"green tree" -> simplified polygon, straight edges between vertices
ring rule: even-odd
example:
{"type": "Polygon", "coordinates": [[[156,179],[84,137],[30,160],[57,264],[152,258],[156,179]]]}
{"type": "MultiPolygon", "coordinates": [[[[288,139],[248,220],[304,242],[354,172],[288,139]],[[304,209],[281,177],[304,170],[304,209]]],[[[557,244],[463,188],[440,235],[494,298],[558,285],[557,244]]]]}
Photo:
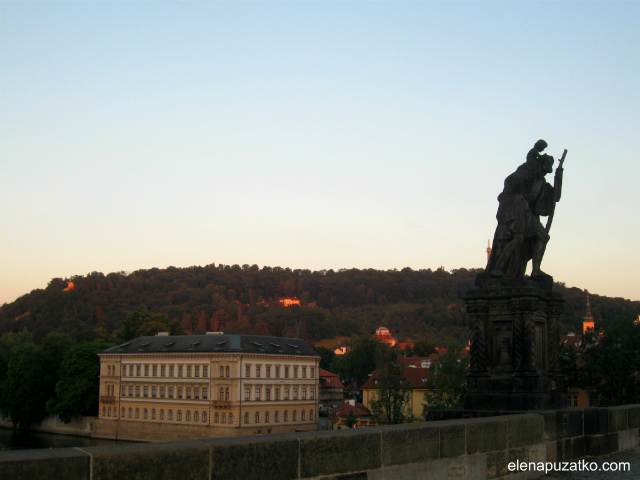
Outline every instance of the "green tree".
{"type": "Polygon", "coordinates": [[[354,409],[350,409],[345,419],[345,425],[349,428],[353,428],[353,425],[357,423],[357,418],[354,413],[354,409]]]}
{"type": "Polygon", "coordinates": [[[320,364],[320,368],[330,371],[330,368],[334,358],[336,356],[333,350],[325,347],[315,347],[316,352],[321,356],[320,364]]]}
{"type": "Polygon", "coordinates": [[[9,417],[14,425],[28,428],[30,425],[39,423],[47,416],[46,401],[53,395],[53,391],[56,380],[55,371],[55,365],[51,357],[43,352],[32,343],[22,343],[16,345],[12,348],[5,377],[0,390],[0,409],[4,415],[9,417]]]}
{"type": "Polygon", "coordinates": [[[447,353],[438,357],[437,361],[432,363],[430,370],[430,377],[427,383],[428,395],[423,404],[423,414],[432,409],[439,409],[462,408],[464,399],[467,389],[467,378],[469,366],[469,360],[468,356],[463,354],[460,348],[457,345],[453,344],[448,347],[447,353]]]}
{"type": "Polygon", "coordinates": [[[595,332],[589,332],[583,336],[583,350],[580,355],[581,365],[578,369],[577,376],[577,384],[588,392],[599,406],[608,406],[640,403],[640,325],[634,323],[632,319],[618,318],[606,324],[596,324],[595,332]]]}
{"type": "Polygon", "coordinates": [[[154,335],[160,331],[166,331],[173,335],[182,335],[186,334],[186,330],[182,324],[176,320],[172,321],[165,313],[149,312],[146,306],[138,306],[130,311],[125,319],[122,323],[122,328],[118,333],[120,338],[124,340],[130,340],[139,336],[154,335]]]}
{"type": "Polygon", "coordinates": [[[377,398],[370,401],[371,412],[379,423],[396,424],[402,423],[409,419],[405,413],[406,407],[410,399],[411,391],[402,372],[402,368],[394,361],[391,361],[373,374],[377,376],[379,388],[377,394],[377,398]]]}
{"type": "Polygon", "coordinates": [[[59,379],[55,387],[55,397],[50,399],[46,405],[49,413],[57,415],[64,423],[68,423],[75,417],[86,415],[97,415],[98,411],[99,389],[99,372],[100,364],[98,354],[113,345],[103,340],[96,340],[91,342],[83,342],[75,345],[66,352],[60,367],[59,379]]]}
{"type": "Polygon", "coordinates": [[[343,355],[336,355],[331,365],[331,372],[337,374],[343,382],[348,384],[353,383],[358,386],[364,383],[372,372],[380,365],[382,356],[380,352],[384,350],[389,350],[388,346],[375,339],[365,338],[355,338],[350,343],[348,352],[343,355]]]}
{"type": "Polygon", "coordinates": [[[64,354],[74,343],[70,335],[63,332],[51,332],[43,338],[39,348],[45,353],[49,355],[53,360],[57,369],[62,361],[64,354]]]}

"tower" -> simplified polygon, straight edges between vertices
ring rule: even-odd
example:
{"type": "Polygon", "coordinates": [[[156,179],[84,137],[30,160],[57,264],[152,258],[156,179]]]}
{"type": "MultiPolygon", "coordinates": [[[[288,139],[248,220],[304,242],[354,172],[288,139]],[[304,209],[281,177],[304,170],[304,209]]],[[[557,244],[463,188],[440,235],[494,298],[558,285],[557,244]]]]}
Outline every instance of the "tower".
{"type": "Polygon", "coordinates": [[[594,331],[595,326],[594,319],[591,312],[591,308],[589,298],[589,294],[587,291],[587,297],[586,314],[583,320],[583,334],[590,330],[590,331],[594,331]]]}
{"type": "Polygon", "coordinates": [[[487,261],[488,263],[491,255],[492,248],[491,250],[490,241],[491,240],[488,240],[488,245],[486,250],[487,256],[487,261]]]}

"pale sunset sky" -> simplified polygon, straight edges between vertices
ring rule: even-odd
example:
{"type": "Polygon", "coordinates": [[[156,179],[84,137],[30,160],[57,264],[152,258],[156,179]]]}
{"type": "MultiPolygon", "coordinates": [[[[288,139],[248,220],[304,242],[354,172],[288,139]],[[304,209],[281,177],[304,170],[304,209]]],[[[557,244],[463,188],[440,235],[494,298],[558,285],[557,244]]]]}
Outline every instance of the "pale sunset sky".
{"type": "Polygon", "coordinates": [[[499,195],[505,177],[516,169],[538,138],[545,139],[554,158],[567,149],[562,199],[557,208],[542,269],[559,281],[601,295],[640,299],[640,1],[9,1],[0,1],[0,304],[47,285],[52,278],[103,272],[212,264],[251,264],[312,269],[484,268],[487,242],[494,234],[499,195]]]}

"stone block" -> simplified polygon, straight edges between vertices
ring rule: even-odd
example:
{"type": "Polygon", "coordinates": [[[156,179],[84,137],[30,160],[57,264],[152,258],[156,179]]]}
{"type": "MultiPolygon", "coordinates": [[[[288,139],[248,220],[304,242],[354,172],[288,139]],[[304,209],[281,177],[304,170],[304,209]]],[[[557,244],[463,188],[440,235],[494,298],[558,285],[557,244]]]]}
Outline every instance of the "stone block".
{"type": "Polygon", "coordinates": [[[495,451],[507,450],[507,417],[488,417],[480,419],[471,419],[466,422],[466,432],[467,448],[466,452],[470,455],[495,451]]]}
{"type": "Polygon", "coordinates": [[[584,424],[583,409],[570,409],[566,411],[567,419],[567,438],[576,437],[584,435],[584,424]]]}
{"type": "Polygon", "coordinates": [[[609,416],[609,432],[617,432],[627,430],[628,426],[627,413],[627,406],[619,406],[617,407],[612,407],[608,408],[609,416]]]}
{"type": "Polygon", "coordinates": [[[420,426],[408,425],[389,427],[381,431],[382,441],[382,464],[386,466],[422,462],[439,459],[439,428],[436,426],[425,424],[420,426]]]}
{"type": "Polygon", "coordinates": [[[575,437],[557,441],[558,450],[557,459],[559,461],[567,461],[584,457],[585,455],[585,437],[575,437]]]}
{"type": "Polygon", "coordinates": [[[539,413],[542,415],[544,422],[544,438],[546,442],[551,442],[566,436],[566,417],[563,411],[544,411],[539,413]]]}
{"type": "Polygon", "coordinates": [[[446,458],[457,457],[466,454],[466,431],[465,422],[461,421],[451,421],[449,422],[442,422],[439,427],[440,433],[440,458],[446,458]]]}
{"type": "Polygon", "coordinates": [[[360,472],[381,467],[381,439],[380,428],[368,428],[366,429],[348,429],[336,431],[327,431],[303,433],[296,435],[300,443],[300,477],[304,478],[360,472]]]}
{"type": "Polygon", "coordinates": [[[634,449],[639,446],[639,442],[638,429],[634,429],[632,430],[628,430],[621,432],[617,432],[618,440],[618,451],[626,451],[634,449]]]}
{"type": "Polygon", "coordinates": [[[628,413],[628,429],[635,429],[640,428],[640,405],[627,405],[628,413]]]}
{"type": "Polygon", "coordinates": [[[618,451],[618,433],[611,433],[609,434],[589,436],[585,437],[585,452],[587,456],[594,456],[594,457],[607,455],[614,452],[618,451]]]}
{"type": "Polygon", "coordinates": [[[262,480],[285,480],[298,478],[299,440],[293,436],[285,434],[244,437],[221,439],[208,439],[201,442],[211,447],[211,480],[224,480],[232,478],[245,479],[258,478],[262,480]]]}
{"type": "Polygon", "coordinates": [[[486,453],[487,474],[486,478],[490,479],[497,478],[505,476],[509,474],[508,465],[509,461],[515,461],[510,459],[507,451],[500,451],[496,452],[486,453]]]}
{"type": "Polygon", "coordinates": [[[1,464],[0,477],[4,480],[60,480],[75,479],[82,480],[90,478],[90,455],[74,448],[60,448],[54,449],[20,450],[0,452],[0,460],[1,464]]]}
{"type": "Polygon", "coordinates": [[[607,409],[599,408],[586,408],[584,411],[584,435],[599,435],[609,433],[609,415],[607,409]]]}
{"type": "Polygon", "coordinates": [[[517,448],[542,443],[544,436],[544,420],[542,416],[533,414],[526,414],[522,415],[505,417],[508,427],[508,435],[507,440],[509,449],[517,448]]]}
{"type": "Polygon", "coordinates": [[[152,480],[209,480],[209,446],[197,441],[181,441],[177,442],[120,445],[88,447],[83,450],[92,455],[92,480],[117,480],[121,479],[152,480]]]}

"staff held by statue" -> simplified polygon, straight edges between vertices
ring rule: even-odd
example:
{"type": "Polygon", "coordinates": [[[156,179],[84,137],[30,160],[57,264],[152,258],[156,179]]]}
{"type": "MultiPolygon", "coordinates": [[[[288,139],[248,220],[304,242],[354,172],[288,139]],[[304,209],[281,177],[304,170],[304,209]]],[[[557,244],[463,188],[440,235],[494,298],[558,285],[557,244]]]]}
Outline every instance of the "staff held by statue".
{"type": "Polygon", "coordinates": [[[552,223],[555,211],[555,207],[556,203],[560,201],[562,187],[563,169],[563,164],[567,154],[567,149],[565,149],[559,161],[559,165],[556,170],[554,178],[554,182],[555,200],[551,212],[550,212],[545,230],[547,234],[549,233],[552,223]]]}

